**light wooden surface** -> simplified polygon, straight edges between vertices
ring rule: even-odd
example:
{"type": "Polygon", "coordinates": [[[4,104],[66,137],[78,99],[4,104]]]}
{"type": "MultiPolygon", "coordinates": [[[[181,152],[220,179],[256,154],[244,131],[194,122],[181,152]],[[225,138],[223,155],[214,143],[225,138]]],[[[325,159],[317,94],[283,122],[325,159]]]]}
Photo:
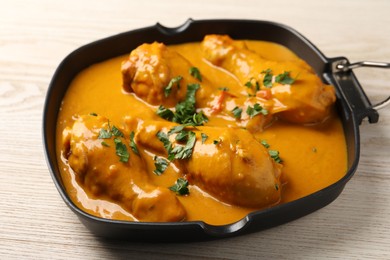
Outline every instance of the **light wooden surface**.
{"type": "MultiPolygon", "coordinates": [[[[258,258],[305,259],[390,259],[390,159],[389,155],[390,133],[390,107],[380,110],[380,121],[375,125],[362,124],[361,129],[361,159],[357,172],[338,199],[328,206],[310,215],[290,223],[258,233],[218,241],[180,244],[158,244],[115,242],[106,242],[91,235],[62,201],[51,179],[44,157],[41,136],[42,113],[45,94],[53,72],[64,57],[76,48],[89,42],[121,32],[161,22],[165,26],[178,26],[190,17],[195,19],[212,18],[240,18],[270,20],[290,25],[311,40],[327,57],[346,56],[352,61],[367,60],[390,61],[390,1],[385,0],[361,1],[306,1],[302,0],[286,1],[276,0],[270,1],[202,0],[182,1],[178,0],[150,1],[81,1],[32,1],[0,0],[0,259],[114,259],[118,258],[147,259],[190,259],[195,258],[218,259],[254,259],[258,258]]],[[[366,69],[358,69],[356,73],[371,99],[377,102],[390,94],[390,71],[366,69]]]]}

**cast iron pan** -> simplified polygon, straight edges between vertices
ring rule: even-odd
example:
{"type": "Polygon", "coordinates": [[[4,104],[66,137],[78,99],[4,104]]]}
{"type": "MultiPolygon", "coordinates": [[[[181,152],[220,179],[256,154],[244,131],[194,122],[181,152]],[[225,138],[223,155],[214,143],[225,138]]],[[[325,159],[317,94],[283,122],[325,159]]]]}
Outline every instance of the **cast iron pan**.
{"type": "Polygon", "coordinates": [[[47,93],[44,109],[43,122],[43,134],[44,146],[47,162],[54,182],[61,196],[65,202],[77,215],[83,224],[94,233],[100,236],[142,241],[168,241],[201,240],[225,237],[257,231],[275,226],[301,217],[325,206],[337,198],[348,181],[353,175],[357,167],[359,158],[359,125],[365,117],[372,123],[377,123],[379,115],[373,107],[365,94],[351,69],[348,61],[345,57],[331,58],[326,58],[315,46],[299,33],[284,25],[266,21],[244,20],[203,20],[195,21],[190,19],[181,26],[174,28],[167,28],[159,24],[152,26],[127,32],[113,36],[85,45],[68,55],[61,63],[54,74],[47,93]],[[227,34],[236,39],[247,39],[268,41],[278,43],[287,47],[311,65],[324,82],[334,85],[336,89],[337,99],[336,107],[343,123],[348,151],[348,169],[343,178],[334,184],[303,198],[267,209],[254,212],[242,219],[232,224],[220,226],[213,226],[200,221],[190,222],[160,223],[130,222],[104,219],[93,216],[82,211],[73,203],[67,194],[61,178],[56,157],[56,143],[55,138],[57,117],[62,100],[72,79],[82,70],[91,65],[119,55],[127,54],[142,43],[157,41],[167,44],[176,44],[201,41],[206,34],[227,34]]]}

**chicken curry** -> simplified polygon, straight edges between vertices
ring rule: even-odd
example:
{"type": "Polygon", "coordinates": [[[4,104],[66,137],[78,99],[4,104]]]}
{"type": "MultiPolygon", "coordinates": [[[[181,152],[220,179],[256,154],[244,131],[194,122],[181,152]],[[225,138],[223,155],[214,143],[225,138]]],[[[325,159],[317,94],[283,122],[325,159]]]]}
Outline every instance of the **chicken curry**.
{"type": "Polygon", "coordinates": [[[121,220],[155,222],[188,221],[200,220],[213,225],[221,225],[235,222],[251,212],[298,199],[331,185],[344,176],[347,168],[347,153],[343,129],[334,107],[336,98],[333,86],[324,84],[308,65],[285,47],[268,42],[233,39],[226,35],[206,35],[202,42],[167,46],[159,42],[141,44],[128,55],[114,58],[94,65],[80,72],[70,85],[62,103],[57,124],[57,153],[62,179],[70,198],[83,211],[99,217],[121,220]]]}

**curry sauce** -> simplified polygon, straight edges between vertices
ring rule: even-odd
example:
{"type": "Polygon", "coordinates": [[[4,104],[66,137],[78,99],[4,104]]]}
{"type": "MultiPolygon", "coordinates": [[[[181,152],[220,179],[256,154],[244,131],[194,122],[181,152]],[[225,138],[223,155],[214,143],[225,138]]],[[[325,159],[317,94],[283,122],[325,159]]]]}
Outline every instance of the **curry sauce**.
{"type": "Polygon", "coordinates": [[[227,38],[211,38],[199,43],[190,43],[165,47],[151,44],[139,49],[138,57],[126,55],[95,64],[79,73],[68,88],[59,113],[56,133],[58,159],[63,182],[71,199],[79,208],[93,215],[105,218],[134,221],[190,221],[201,220],[209,224],[220,225],[232,223],[256,210],[295,200],[320,190],[336,182],[343,177],[347,169],[347,154],[344,134],[341,122],[333,108],[334,99],[332,87],[322,83],[307,64],[286,48],[273,43],[257,41],[231,41],[227,38]],[[162,119],[155,113],[163,106],[174,111],[175,105],[188,96],[189,86],[195,83],[200,86],[196,91],[196,106],[208,117],[204,124],[189,129],[196,141],[190,158],[168,162],[164,146],[156,136],[159,133],[167,133],[179,124],[162,119]],[[169,51],[163,58],[178,62],[168,62],[151,82],[140,70],[140,62],[147,52],[159,51],[167,47],[169,51]],[[103,139],[90,137],[100,135],[101,129],[111,129],[116,125],[124,135],[121,139],[123,143],[135,142],[138,148],[138,155],[128,145],[130,160],[126,163],[121,162],[114,148],[119,142],[115,137],[103,139]],[[189,195],[179,195],[168,189],[183,176],[189,181],[189,195]],[[149,86],[161,79],[162,85],[180,75],[180,85],[174,85],[168,94],[149,86]],[[164,158],[169,164],[161,174],[155,174],[156,158],[164,158]],[[188,66],[196,67],[202,75],[202,81],[194,79],[188,74],[188,66]],[[257,168],[262,174],[263,183],[257,183],[247,172],[257,168]],[[276,162],[266,153],[270,150],[279,152],[281,160],[276,162]],[[87,175],[102,168],[107,169],[104,175],[87,175]],[[277,79],[280,75],[288,76],[286,81],[279,84],[277,79]],[[255,110],[256,114],[247,112],[256,108],[257,101],[263,110],[255,110]],[[321,86],[318,91],[312,91],[309,84],[321,86]],[[87,162],[82,161],[87,148],[89,154],[87,162]],[[135,140],[129,139],[130,133],[135,133],[135,140]],[[133,172],[131,177],[120,172],[133,172]],[[147,215],[150,210],[155,211],[152,216],[147,215]],[[239,117],[233,111],[240,109],[239,117]],[[313,96],[320,97],[314,103],[313,96]],[[131,188],[127,183],[136,183],[131,188]]]}

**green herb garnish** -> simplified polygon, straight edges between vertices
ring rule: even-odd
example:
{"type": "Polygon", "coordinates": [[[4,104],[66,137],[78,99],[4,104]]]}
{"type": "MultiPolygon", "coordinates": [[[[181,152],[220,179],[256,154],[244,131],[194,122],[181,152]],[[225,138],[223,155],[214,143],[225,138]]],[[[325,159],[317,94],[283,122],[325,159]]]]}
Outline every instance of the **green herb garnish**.
{"type": "Polygon", "coordinates": [[[153,171],[156,175],[160,176],[167,168],[169,164],[169,162],[165,159],[161,157],[154,156],[153,161],[154,159],[155,170],[153,171]]]}
{"type": "Polygon", "coordinates": [[[236,119],[240,119],[241,117],[242,112],[242,108],[240,108],[236,106],[232,111],[233,114],[236,119]]]}
{"type": "Polygon", "coordinates": [[[168,153],[169,154],[171,152],[172,148],[172,144],[169,139],[167,134],[163,132],[159,131],[156,135],[159,140],[163,143],[164,147],[168,153]]]}
{"type": "Polygon", "coordinates": [[[261,140],[261,144],[266,148],[268,149],[270,146],[266,140],[261,140]]]}
{"type": "Polygon", "coordinates": [[[246,113],[252,118],[257,115],[260,114],[266,115],[268,114],[268,110],[262,107],[260,104],[256,103],[255,103],[253,107],[249,106],[247,108],[246,113]]]}
{"type": "Polygon", "coordinates": [[[249,87],[247,88],[252,88],[252,86],[253,86],[251,81],[249,81],[245,83],[244,86],[249,87]]]}
{"type": "Polygon", "coordinates": [[[213,140],[213,144],[215,145],[219,145],[217,144],[221,143],[222,140],[220,139],[216,140],[213,140]]]}
{"type": "Polygon", "coordinates": [[[107,130],[102,128],[102,130],[101,128],[99,134],[98,138],[101,139],[108,139],[112,137],[112,133],[110,129],[107,130]]]}
{"type": "Polygon", "coordinates": [[[159,107],[156,113],[161,117],[169,121],[172,121],[181,124],[196,126],[202,125],[209,120],[206,117],[201,110],[199,113],[196,112],[195,103],[196,102],[195,97],[196,91],[200,88],[200,84],[188,84],[187,89],[186,99],[182,102],[178,103],[175,108],[175,112],[162,106],[159,107]]]}
{"type": "Polygon", "coordinates": [[[272,87],[272,77],[273,79],[272,70],[270,69],[268,69],[263,71],[260,73],[265,74],[263,80],[263,84],[264,86],[269,88],[272,87]]]}
{"type": "Polygon", "coordinates": [[[106,147],[110,147],[109,144],[108,144],[104,141],[102,141],[101,144],[106,147]]]}
{"type": "Polygon", "coordinates": [[[195,67],[191,67],[189,70],[190,75],[197,79],[201,82],[202,82],[202,79],[199,69],[195,67]]]}
{"type": "Polygon", "coordinates": [[[294,83],[295,79],[291,78],[289,75],[290,72],[285,71],[284,73],[280,74],[275,77],[275,82],[282,83],[280,84],[286,85],[286,84],[290,85],[294,83]]]}
{"type": "Polygon", "coordinates": [[[93,113],[90,113],[91,116],[97,116],[97,113],[91,112],[93,113]]]}
{"type": "Polygon", "coordinates": [[[274,159],[274,161],[278,163],[282,163],[282,161],[280,157],[279,156],[279,151],[273,150],[269,150],[268,152],[272,159],[274,159]]]}
{"type": "Polygon", "coordinates": [[[160,105],[156,112],[156,114],[160,116],[162,118],[169,121],[173,121],[172,120],[174,116],[174,112],[173,112],[169,109],[165,108],[164,106],[160,105]]]}
{"type": "Polygon", "coordinates": [[[165,87],[164,92],[165,97],[168,97],[171,92],[173,86],[176,84],[176,85],[179,90],[180,86],[180,81],[182,80],[182,76],[178,76],[173,78],[172,78],[169,83],[167,87],[165,87]]]}
{"type": "Polygon", "coordinates": [[[178,195],[185,195],[189,194],[188,184],[189,184],[187,180],[183,178],[179,178],[173,186],[169,187],[170,190],[174,192],[178,195]]]}
{"type": "Polygon", "coordinates": [[[206,134],[202,133],[201,134],[201,140],[203,145],[206,140],[207,140],[208,136],[206,134]]]}
{"type": "Polygon", "coordinates": [[[127,150],[127,149],[126,145],[122,142],[120,138],[114,138],[114,142],[116,147],[116,156],[117,154],[120,158],[120,161],[123,162],[128,162],[130,156],[127,150]]]}
{"type": "Polygon", "coordinates": [[[116,137],[121,137],[125,136],[123,134],[117,127],[113,126],[111,130],[112,134],[116,137]]]}
{"type": "Polygon", "coordinates": [[[135,134],[133,130],[130,134],[130,144],[129,142],[130,147],[135,154],[138,155],[139,155],[139,151],[135,142],[134,139],[135,134]]]}
{"type": "Polygon", "coordinates": [[[186,146],[177,145],[171,150],[171,154],[168,155],[168,159],[173,157],[175,159],[187,159],[191,157],[196,140],[196,135],[194,132],[190,131],[188,132],[187,133],[187,141],[185,145],[186,146]]]}

